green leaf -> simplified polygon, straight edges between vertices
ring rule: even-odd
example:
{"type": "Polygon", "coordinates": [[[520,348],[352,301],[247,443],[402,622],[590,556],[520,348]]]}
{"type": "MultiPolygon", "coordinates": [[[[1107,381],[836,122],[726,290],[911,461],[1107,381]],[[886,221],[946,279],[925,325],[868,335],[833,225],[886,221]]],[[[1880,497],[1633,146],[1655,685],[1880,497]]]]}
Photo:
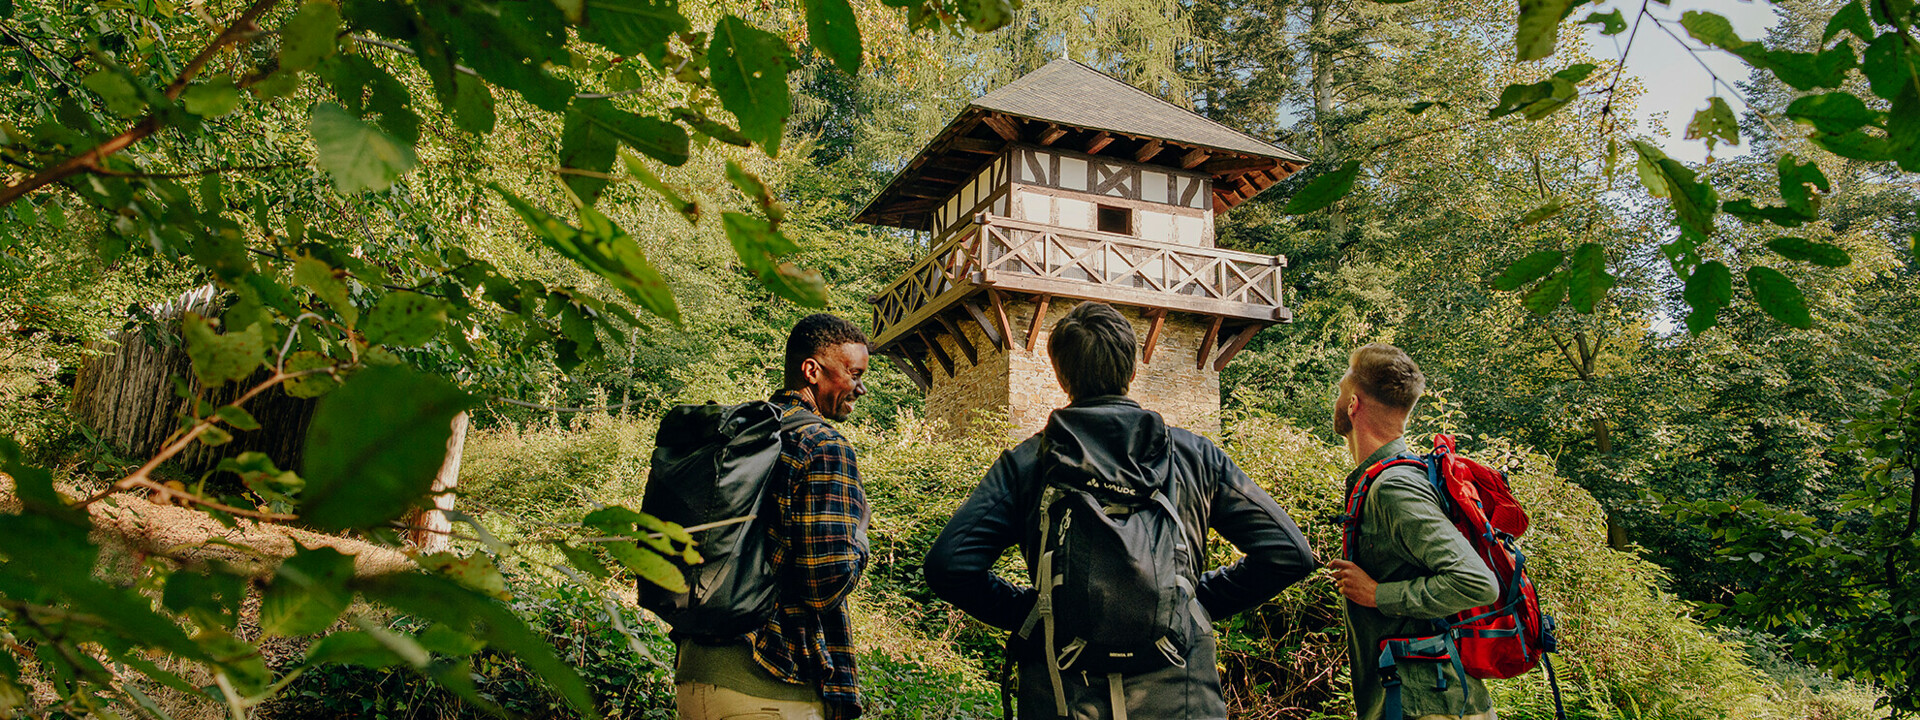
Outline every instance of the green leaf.
{"type": "Polygon", "coordinates": [[[791,103],[786,77],[789,58],[788,46],[775,34],[753,27],[738,17],[727,16],[715,25],[708,53],[713,86],[724,107],[739,119],[741,132],[758,143],[769,156],[777,155],[791,103]]]}
{"type": "Polygon", "coordinates": [[[264,453],[249,451],[234,457],[222,459],[215,470],[229,471],[239,475],[244,485],[264,500],[292,505],[296,503],[295,497],[304,487],[304,480],[293,472],[280,470],[264,453]]]}
{"type": "Polygon", "coordinates": [[[575,711],[584,716],[599,717],[587,688],[577,672],[555,655],[552,647],[511,610],[499,602],[440,577],[413,573],[395,573],[362,580],[357,586],[365,595],[405,613],[449,625],[483,639],[494,648],[514,655],[543,680],[575,711]]]}
{"type": "Polygon", "coordinates": [[[1591,314],[1598,301],[1603,299],[1608,290],[1617,283],[1617,278],[1606,271],[1606,257],[1603,245],[1589,242],[1582,245],[1573,253],[1569,269],[1569,302],[1580,313],[1591,314]]]}
{"type": "Polygon", "coordinates": [[[578,547],[561,542],[555,544],[571,566],[591,576],[598,578],[606,578],[612,575],[606,567],[593,553],[591,549],[583,547],[578,547]]]}
{"type": "Polygon", "coordinates": [[[1636,174],[1651,196],[1659,198],[1665,198],[1670,196],[1671,190],[1662,174],[1654,163],[1655,159],[1644,153],[1639,153],[1636,160],[1636,174]]]}
{"type": "Polygon", "coordinates": [[[1567,293],[1569,282],[1569,274],[1561,270],[1552,274],[1529,291],[1522,298],[1522,305],[1535,314],[1542,315],[1549,314],[1562,303],[1567,293]]]}
{"type": "MultiPolygon", "coordinates": [[[[1778,50],[1766,51],[1758,55],[1757,59],[1749,58],[1756,67],[1769,70],[1784,83],[1796,90],[1807,91],[1819,88],[1838,88],[1844,84],[1847,70],[1856,66],[1856,60],[1851,47],[1844,43],[1817,53],[1807,53],[1778,50]]],[[[1748,58],[1749,53],[1741,55],[1748,58]]]]}
{"type": "Polygon", "coordinates": [[[340,192],[349,194],[365,190],[383,190],[416,164],[413,149],[330,103],[318,103],[313,108],[310,120],[310,130],[318,151],[318,164],[332,176],[335,186],[340,192]]]}
{"type": "Polygon", "coordinates": [[[231,433],[217,426],[207,426],[198,437],[198,441],[203,445],[209,447],[218,447],[230,443],[233,439],[231,433]]]}
{"type": "Polygon", "coordinates": [[[326,530],[368,527],[382,524],[407,512],[412,503],[428,493],[445,456],[452,418],[469,406],[472,398],[444,380],[416,373],[402,366],[379,366],[360,371],[317,403],[303,452],[305,485],[300,512],[303,520],[326,530]]]}
{"type": "Polygon", "coordinates": [[[1360,172],[1359,160],[1349,160],[1338,168],[1314,178],[1304,185],[1289,201],[1281,212],[1293,215],[1307,214],[1327,207],[1351,193],[1354,183],[1360,172]]]}
{"type": "Polygon", "coordinates": [[[1799,211],[1810,219],[1818,216],[1821,203],[1821,195],[1831,191],[1830,183],[1818,165],[1812,162],[1800,163],[1795,156],[1789,153],[1782,156],[1776,163],[1781,195],[1789,207],[1799,211]]]}
{"type": "Polygon", "coordinates": [[[1845,250],[1835,245],[1794,237],[1779,237],[1767,242],[1767,247],[1787,259],[1804,262],[1825,267],[1844,267],[1851,264],[1851,257],[1845,250]]]}
{"type": "Polygon", "coordinates": [[[683,165],[689,159],[689,141],[685,131],[675,124],[655,118],[622,111],[616,108],[608,100],[583,100],[575,103],[595,129],[627,146],[669,166],[683,165]]]}
{"type": "Polygon", "coordinates": [[[346,585],[353,575],[354,556],[342,553],[330,547],[300,548],[277,569],[261,600],[260,620],[262,631],[270,635],[295,636],[319,633],[331,626],[353,599],[346,585]]]}
{"type": "Polygon", "coordinates": [[[749,147],[753,142],[738,131],[699,112],[686,108],[676,107],[671,110],[673,117],[698,132],[718,141],[742,147],[749,147]]]}
{"type": "Polygon", "coordinates": [[[1807,329],[1812,327],[1812,319],[1804,295],[1794,282],[1775,269],[1762,266],[1748,268],[1746,275],[1748,285],[1760,307],[1769,315],[1781,322],[1796,328],[1807,329]]]}
{"type": "Polygon", "coordinates": [[[1710,98],[1708,107],[1697,112],[1687,128],[1685,139],[1705,139],[1710,152],[1717,142],[1724,142],[1729,145],[1739,145],[1739,126],[1728,104],[1721,97],[1715,96],[1710,98]]]}
{"type": "Polygon", "coordinates": [[[447,315],[450,305],[444,300],[413,292],[395,291],[382,298],[370,312],[363,331],[369,344],[405,347],[416,347],[440,335],[447,323],[447,315]]]}
{"type": "Polygon", "coordinates": [[[231,629],[237,621],[240,607],[246,596],[247,582],[240,576],[223,572],[199,572],[183,569],[173,573],[167,577],[162,602],[165,607],[175,612],[186,614],[197,623],[217,625],[231,629]]]}
{"type": "Polygon", "coordinates": [[[678,0],[587,0],[584,20],[580,29],[581,39],[602,46],[619,54],[644,57],[657,68],[666,69],[664,63],[668,42],[673,35],[691,31],[690,23],[680,10],[678,0]]]}
{"type": "Polygon", "coordinates": [[[1635,145],[1642,158],[1655,169],[1667,188],[1679,223],[1706,238],[1714,233],[1714,217],[1719,205],[1717,195],[1709,184],[1697,181],[1694,172],[1683,164],[1667,157],[1655,147],[1643,141],[1635,141],[1635,145]]]}
{"type": "Polygon", "coordinates": [[[681,315],[667,282],[652,265],[636,242],[626,233],[603,215],[589,207],[581,208],[582,227],[575,228],[537,208],[497,185],[493,187],[548,246],[574,262],[608,280],[637,304],[658,316],[679,325],[681,315]]]}
{"type": "Polygon", "coordinates": [[[1771,223],[1778,226],[1790,228],[1797,227],[1815,217],[1789,206],[1766,206],[1756,205],[1751,199],[1741,199],[1723,203],[1721,210],[1748,223],[1771,223]]]}
{"type": "MultiPolygon", "coordinates": [[[[282,386],[288,395],[298,398],[315,398],[330,392],[338,384],[330,374],[317,373],[286,380],[282,386]]],[[[311,351],[298,351],[289,356],[284,369],[290,373],[316,369],[336,365],[333,360],[317,352],[311,351]]]]}
{"type": "Polygon", "coordinates": [[[956,0],[961,14],[966,20],[966,26],[976,33],[988,33],[1005,26],[1012,21],[1015,7],[1011,0],[956,0]]]}
{"type": "Polygon", "coordinates": [[[1552,54],[1555,48],[1559,23],[1572,11],[1573,3],[1569,0],[1519,0],[1515,39],[1517,60],[1524,62],[1542,59],[1552,54]]]}
{"type": "Polygon", "coordinates": [[[1564,201],[1556,196],[1544,204],[1528,212],[1520,218],[1517,225],[1522,227],[1540,222],[1558,215],[1565,207],[1564,201]]]}
{"type": "Polygon", "coordinates": [[[187,88],[181,95],[181,99],[188,112],[206,118],[220,117],[230,113],[237,108],[240,97],[239,91],[232,79],[226,76],[216,76],[207,82],[195,84],[187,88]]]}
{"type": "Polygon", "coordinates": [[[687,592],[688,588],[683,574],[679,568],[658,552],[623,543],[604,543],[604,549],[640,578],[671,592],[682,593],[687,592]]]}
{"type": "Polygon", "coordinates": [[[132,117],[139,114],[146,108],[147,104],[133,84],[120,72],[113,70],[100,70],[89,75],[82,81],[82,85],[100,96],[109,111],[122,117],[132,117]]]}
{"type": "Polygon", "coordinates": [[[1437,107],[1445,108],[1451,107],[1450,103],[1434,101],[1422,101],[1412,104],[1406,108],[1406,112],[1411,115],[1419,115],[1432,108],[1437,107]]]}
{"type": "Polygon", "coordinates": [[[1842,30],[1852,33],[1863,42],[1871,42],[1876,37],[1872,25],[1860,1],[1853,0],[1840,8],[1829,20],[1822,37],[1822,44],[1830,43],[1842,30]]]}
{"type": "Polygon", "coordinates": [[[1718,312],[1730,303],[1733,295],[1731,271],[1720,261],[1709,261],[1699,265],[1688,277],[1683,293],[1683,300],[1693,309],[1686,319],[1689,331],[1696,335],[1716,325],[1718,312]]]}
{"type": "Polygon", "coordinates": [[[1578,97],[1577,85],[1591,75],[1597,66],[1589,62],[1570,66],[1555,73],[1542,81],[1530,84],[1512,84],[1503,89],[1499,102],[1489,112],[1488,117],[1492,119],[1519,112],[1530,121],[1542,119],[1565,107],[1578,97]]]}
{"type": "Polygon", "coordinates": [[[1718,14],[1700,11],[1688,11],[1682,15],[1681,24],[1693,38],[1707,45],[1732,51],[1745,48],[1752,44],[1740,38],[1734,30],[1730,21],[1718,14]]]}
{"type": "Polygon", "coordinates": [[[1617,9],[1608,13],[1592,12],[1587,17],[1580,21],[1580,24],[1597,24],[1602,26],[1599,32],[1603,35],[1616,35],[1626,30],[1628,26],[1621,11],[1617,9]]]}
{"type": "Polygon", "coordinates": [[[1869,162],[1884,162],[1894,159],[1894,149],[1884,136],[1870,134],[1861,129],[1846,133],[1834,135],[1821,133],[1812,134],[1811,139],[1822,148],[1841,157],[1869,162]]]}
{"type": "Polygon", "coordinates": [[[262,365],[269,341],[262,335],[260,324],[250,325],[246,330],[237,333],[217,334],[208,322],[195,313],[187,312],[182,319],[182,330],[195,375],[203,385],[211,387],[230,381],[244,380],[262,365]]]}
{"type": "Polygon", "coordinates": [[[350,301],[348,288],[343,280],[344,274],[333,269],[324,262],[309,255],[302,255],[295,261],[293,279],[295,283],[307,288],[331,307],[347,327],[352,328],[358,323],[358,308],[350,301]]]}
{"type": "Polygon", "coordinates": [[[1863,54],[1860,69],[1869,81],[1873,94],[1886,99],[1894,99],[1920,72],[1920,67],[1916,67],[1916,59],[1900,33],[1889,32],[1872,39],[1863,54]]]}
{"type": "Polygon", "coordinates": [[[823,307],[826,303],[825,281],[816,270],[802,270],[791,263],[778,261],[777,257],[799,250],[796,245],[765,220],[741,213],[728,212],[721,215],[725,231],[743,264],[758,276],[763,284],[778,295],[804,306],[823,307]]]}
{"type": "Polygon", "coordinates": [[[391,650],[384,642],[363,631],[343,631],[329,634],[316,641],[310,648],[306,656],[306,664],[316,666],[336,664],[375,668],[391,667],[406,664],[406,660],[391,650]]]}
{"type": "Polygon", "coordinates": [[[469,588],[501,600],[511,600],[513,596],[507,587],[505,578],[491,560],[485,555],[476,553],[463,556],[448,552],[438,552],[417,557],[416,561],[422,568],[448,577],[469,588]]]}
{"type": "Polygon", "coordinates": [[[852,75],[859,71],[862,60],[862,41],[855,15],[848,0],[802,0],[806,10],[809,42],[833,62],[842,72],[852,75]]]}
{"type": "Polygon", "coordinates": [[[699,205],[685,197],[664,182],[655,174],[637,157],[630,152],[622,151],[620,156],[630,175],[644,186],[658,195],[673,209],[687,219],[688,223],[697,223],[701,212],[699,205]]]}
{"type": "Polygon", "coordinates": [[[465,131],[479,135],[485,135],[492,132],[496,124],[495,101],[490,88],[483,80],[463,73],[454,73],[455,97],[450,110],[455,126],[465,131]]]}
{"type": "Polygon", "coordinates": [[[426,649],[443,656],[460,657],[471,655],[484,647],[485,643],[443,623],[436,623],[416,637],[420,645],[426,649]]]}
{"type": "Polygon", "coordinates": [[[1811,125],[1822,132],[1833,134],[1843,134],[1864,126],[1878,124],[1880,114],[1871,110],[1857,97],[1847,92],[1832,92],[1823,94],[1800,97],[1792,102],[1785,111],[1786,115],[1795,120],[1811,125]]]}
{"type": "Polygon", "coordinates": [[[1565,256],[1564,252],[1553,250],[1541,250],[1530,254],[1515,262],[1493,281],[1493,288],[1502,291],[1512,291],[1545,276],[1559,266],[1565,256]]]}
{"type": "Polygon", "coordinates": [[[341,23],[339,7],[329,0],[309,0],[287,19],[280,31],[281,44],[279,54],[279,67],[291,71],[307,70],[335,52],[341,23]]]}
{"type": "Polygon", "coordinates": [[[234,405],[223,405],[215,410],[214,415],[234,428],[245,431],[251,431],[260,429],[261,425],[251,414],[241,407],[234,405]]]}

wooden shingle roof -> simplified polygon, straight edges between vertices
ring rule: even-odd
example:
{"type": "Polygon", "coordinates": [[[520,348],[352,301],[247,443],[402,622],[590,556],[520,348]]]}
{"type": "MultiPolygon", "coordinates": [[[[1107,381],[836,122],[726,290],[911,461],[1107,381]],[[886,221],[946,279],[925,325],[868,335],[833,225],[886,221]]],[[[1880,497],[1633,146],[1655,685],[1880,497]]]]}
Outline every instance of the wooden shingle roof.
{"type": "Polygon", "coordinates": [[[857,216],[856,221],[915,229],[924,228],[929,212],[1012,142],[1042,145],[1213,174],[1215,211],[1225,211],[1305,166],[1309,160],[1291,149],[1256,138],[1166,102],[1126,83],[1073,60],[1058,59],[969,103],[857,216]]]}

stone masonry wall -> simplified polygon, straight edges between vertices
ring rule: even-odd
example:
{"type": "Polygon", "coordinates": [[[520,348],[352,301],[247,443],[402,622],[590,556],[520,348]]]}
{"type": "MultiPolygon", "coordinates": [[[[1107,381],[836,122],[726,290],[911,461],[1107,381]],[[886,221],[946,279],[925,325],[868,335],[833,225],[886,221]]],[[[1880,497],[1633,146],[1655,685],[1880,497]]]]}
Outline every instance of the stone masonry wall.
{"type": "MultiPolygon", "coordinates": [[[[939,367],[932,367],[936,377],[925,401],[928,415],[957,427],[965,425],[976,407],[1012,420],[1014,438],[1026,438],[1043,427],[1050,412],[1068,402],[1058,384],[1046,348],[1052,325],[1079,303],[1066,298],[1050,303],[1033,351],[1025,350],[1026,335],[1038,304],[1023,298],[1008,303],[1008,320],[1014,332],[1014,348],[1009,352],[999,352],[971,322],[961,325],[981,352],[980,365],[970,367],[949,336],[943,333],[940,342],[956,360],[955,377],[947,377],[939,367]]],[[[1170,424],[1217,438],[1219,430],[1219,376],[1211,367],[1195,368],[1195,357],[1209,321],[1202,317],[1171,312],[1164,322],[1152,364],[1137,361],[1136,376],[1128,394],[1145,407],[1162,414],[1170,424]]],[[[1151,322],[1139,308],[1118,307],[1133,324],[1138,341],[1144,343],[1151,322]]]]}

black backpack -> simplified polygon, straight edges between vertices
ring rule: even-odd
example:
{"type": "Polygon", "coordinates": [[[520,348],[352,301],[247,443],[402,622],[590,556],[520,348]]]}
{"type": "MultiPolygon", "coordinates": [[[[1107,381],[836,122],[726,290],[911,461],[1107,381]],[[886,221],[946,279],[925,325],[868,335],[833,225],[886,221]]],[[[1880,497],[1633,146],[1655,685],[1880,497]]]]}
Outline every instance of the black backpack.
{"type": "Polygon", "coordinates": [[[1035,572],[1040,598],[1018,634],[1024,641],[1039,627],[1058,715],[1068,716],[1062,673],[1073,672],[1106,676],[1116,717],[1126,717],[1122,677],[1185,664],[1187,654],[1209,624],[1196,599],[1190,548],[1172,495],[1172,478],[1162,478],[1163,488],[1116,488],[1068,467],[1053,464],[1042,468],[1045,481],[1039,508],[1040,545],[1035,572]]]}
{"type": "Polygon", "coordinates": [[[713,639],[733,639],[757,627],[775,612],[778,592],[777,572],[767,566],[768,528],[777,506],[768,490],[782,450],[782,432],[825,421],[805,409],[783,420],[780,407],[765,400],[729,406],[711,403],[677,406],[667,413],[659,428],[641,511],[690,529],[701,562],[690,566],[669,555],[686,576],[688,592],[674,592],[645,581],[638,582],[639,604],[660,616],[677,635],[713,639]]]}

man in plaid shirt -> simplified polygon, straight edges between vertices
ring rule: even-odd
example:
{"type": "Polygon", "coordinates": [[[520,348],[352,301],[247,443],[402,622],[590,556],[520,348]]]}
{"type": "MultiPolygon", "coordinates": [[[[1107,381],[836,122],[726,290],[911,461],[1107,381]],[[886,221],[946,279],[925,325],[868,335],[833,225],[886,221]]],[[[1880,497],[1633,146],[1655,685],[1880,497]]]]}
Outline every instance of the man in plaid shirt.
{"type": "MultiPolygon", "coordinates": [[[[781,458],[769,487],[777,505],[776,521],[766,524],[770,542],[769,568],[781,576],[779,606],[772,617],[734,643],[715,645],[689,639],[681,644],[676,674],[677,702],[682,720],[766,719],[771,720],[851,720],[861,713],[850,620],[845,603],[866,564],[868,508],[859,477],[854,449],[832,425],[820,421],[783,433],[781,458]]],[[[791,332],[785,349],[785,387],[771,398],[786,417],[809,412],[831,421],[844,421],[865,389],[862,378],[868,367],[868,337],[852,323],[827,313],[803,318],[791,332]]]]}

